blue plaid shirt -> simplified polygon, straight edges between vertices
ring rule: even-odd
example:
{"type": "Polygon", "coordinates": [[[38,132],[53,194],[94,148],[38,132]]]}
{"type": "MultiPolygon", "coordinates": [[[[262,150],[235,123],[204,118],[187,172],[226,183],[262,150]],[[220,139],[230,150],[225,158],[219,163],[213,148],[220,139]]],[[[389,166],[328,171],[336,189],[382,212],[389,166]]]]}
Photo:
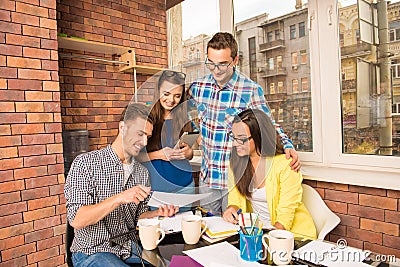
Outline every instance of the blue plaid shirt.
{"type": "Polygon", "coordinates": [[[242,75],[235,70],[231,80],[221,89],[211,74],[200,79],[192,83],[189,90],[189,95],[193,104],[197,106],[202,142],[203,157],[200,178],[204,180],[211,188],[220,189],[227,189],[228,170],[233,141],[227,135],[231,130],[234,117],[246,109],[259,109],[264,111],[271,119],[278,133],[285,148],[294,148],[292,143],[279,125],[273,120],[271,112],[266,102],[262,88],[256,83],[242,75]]]}

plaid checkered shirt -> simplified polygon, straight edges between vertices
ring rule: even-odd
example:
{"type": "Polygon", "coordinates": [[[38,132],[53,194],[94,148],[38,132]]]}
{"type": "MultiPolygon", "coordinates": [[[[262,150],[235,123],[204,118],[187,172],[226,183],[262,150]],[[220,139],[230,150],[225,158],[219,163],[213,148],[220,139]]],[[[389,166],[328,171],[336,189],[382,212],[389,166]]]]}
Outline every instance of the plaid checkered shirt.
{"type": "MultiPolygon", "coordinates": [[[[131,173],[124,186],[124,172],[123,165],[121,161],[113,150],[109,144],[106,148],[78,155],[73,162],[66,181],[64,191],[65,197],[67,201],[67,218],[69,222],[73,221],[78,210],[81,206],[93,205],[132,187],[139,184],[147,186],[150,186],[149,178],[147,169],[142,165],[135,161],[129,166],[131,173]]],[[[148,210],[147,204],[149,197],[145,200],[137,205],[135,203],[123,204],[118,207],[105,217],[95,224],[79,229],[75,229],[75,236],[71,248],[71,252],[81,252],[89,255],[99,252],[111,252],[125,259],[131,256],[132,241],[130,236],[124,234],[136,227],[139,215],[148,210]],[[116,240],[117,245],[112,245],[108,239],[119,235],[124,235],[116,240]]]]}
{"type": "Polygon", "coordinates": [[[234,117],[246,109],[259,109],[264,111],[271,119],[278,133],[285,148],[294,148],[292,143],[279,125],[273,120],[271,112],[266,103],[262,88],[256,83],[246,77],[235,70],[231,80],[221,89],[211,74],[200,79],[192,83],[189,90],[189,98],[197,108],[202,140],[203,157],[200,178],[204,180],[211,188],[220,189],[227,189],[228,170],[233,141],[227,135],[231,130],[234,117]]]}

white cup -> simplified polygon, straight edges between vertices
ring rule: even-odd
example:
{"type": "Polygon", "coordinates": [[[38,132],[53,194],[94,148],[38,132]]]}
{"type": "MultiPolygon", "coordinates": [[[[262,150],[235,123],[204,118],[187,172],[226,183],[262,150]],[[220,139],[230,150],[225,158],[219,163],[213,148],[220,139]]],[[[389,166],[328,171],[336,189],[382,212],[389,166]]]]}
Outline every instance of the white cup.
{"type": "Polygon", "coordinates": [[[196,244],[199,240],[201,236],[205,231],[207,228],[206,222],[203,220],[201,216],[195,215],[185,215],[187,216],[183,216],[181,221],[182,233],[184,240],[186,244],[196,244]],[[202,222],[203,221],[205,225],[203,230],[201,230],[202,222]]]}
{"type": "Polygon", "coordinates": [[[160,228],[160,224],[158,220],[159,219],[143,219],[138,221],[139,229],[139,237],[142,245],[145,250],[151,250],[155,249],[160,242],[164,239],[165,235],[165,234],[164,230],[160,228]]]}
{"type": "Polygon", "coordinates": [[[290,231],[284,230],[273,230],[268,233],[263,235],[262,242],[267,249],[273,261],[277,265],[285,265],[289,264],[292,258],[292,254],[294,249],[294,235],[290,231]],[[266,237],[269,241],[269,245],[264,241],[266,237]]]}

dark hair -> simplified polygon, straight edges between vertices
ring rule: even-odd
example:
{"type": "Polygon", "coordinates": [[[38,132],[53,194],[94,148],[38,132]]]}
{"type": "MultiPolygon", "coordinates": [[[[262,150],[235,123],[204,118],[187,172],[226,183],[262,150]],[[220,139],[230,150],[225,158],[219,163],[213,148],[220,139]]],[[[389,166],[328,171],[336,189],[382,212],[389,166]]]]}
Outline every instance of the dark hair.
{"type": "Polygon", "coordinates": [[[209,48],[212,48],[218,50],[224,49],[228,48],[231,49],[231,56],[233,60],[237,56],[238,50],[238,45],[234,37],[231,33],[225,32],[219,32],[214,35],[208,43],[207,46],[207,53],[209,48]]]}
{"type": "Polygon", "coordinates": [[[137,118],[141,118],[148,121],[153,124],[154,124],[154,119],[150,113],[150,111],[149,107],[139,103],[129,103],[125,108],[122,113],[120,117],[120,121],[136,120],[137,118]]]}
{"type": "Polygon", "coordinates": [[[148,152],[156,151],[162,148],[162,144],[166,142],[167,138],[166,133],[166,129],[164,129],[164,121],[165,123],[164,115],[165,111],[160,102],[160,89],[163,82],[167,81],[178,86],[182,87],[182,96],[177,106],[172,110],[170,115],[174,120],[172,129],[173,137],[172,135],[173,140],[178,140],[180,135],[185,131],[191,131],[190,124],[186,124],[188,121],[188,114],[187,109],[185,105],[186,98],[185,85],[185,73],[168,70],[164,70],[160,75],[156,84],[156,87],[154,91],[154,103],[150,113],[154,120],[153,127],[154,125],[152,136],[149,138],[148,143],[146,148],[148,152]]]}
{"type": "MultiPolygon", "coordinates": [[[[283,153],[281,141],[277,142],[277,135],[275,127],[270,118],[264,111],[248,109],[242,112],[235,117],[233,123],[243,122],[249,127],[250,133],[254,141],[257,154],[263,157],[271,157],[279,153],[283,153]]],[[[245,196],[251,197],[252,193],[249,188],[252,184],[253,176],[255,171],[251,162],[249,156],[239,156],[233,147],[230,164],[235,178],[235,183],[240,193],[245,196]]]]}

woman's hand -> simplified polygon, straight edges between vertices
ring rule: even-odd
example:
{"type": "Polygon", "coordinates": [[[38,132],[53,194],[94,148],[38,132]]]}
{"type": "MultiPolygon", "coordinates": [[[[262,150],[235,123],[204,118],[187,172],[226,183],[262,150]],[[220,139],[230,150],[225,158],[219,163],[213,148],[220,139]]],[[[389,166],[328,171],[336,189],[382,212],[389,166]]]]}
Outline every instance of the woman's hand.
{"type": "Polygon", "coordinates": [[[174,148],[166,147],[162,149],[162,151],[165,157],[165,160],[169,161],[174,160],[180,160],[185,159],[185,155],[181,152],[179,148],[174,148]]]}
{"type": "Polygon", "coordinates": [[[181,143],[180,146],[180,150],[183,154],[186,159],[191,160],[193,157],[193,149],[188,145],[185,143],[181,143]]]}
{"type": "Polygon", "coordinates": [[[229,206],[225,211],[223,215],[223,219],[228,222],[235,224],[238,224],[238,216],[237,212],[239,209],[238,207],[234,206],[229,206]]]}

